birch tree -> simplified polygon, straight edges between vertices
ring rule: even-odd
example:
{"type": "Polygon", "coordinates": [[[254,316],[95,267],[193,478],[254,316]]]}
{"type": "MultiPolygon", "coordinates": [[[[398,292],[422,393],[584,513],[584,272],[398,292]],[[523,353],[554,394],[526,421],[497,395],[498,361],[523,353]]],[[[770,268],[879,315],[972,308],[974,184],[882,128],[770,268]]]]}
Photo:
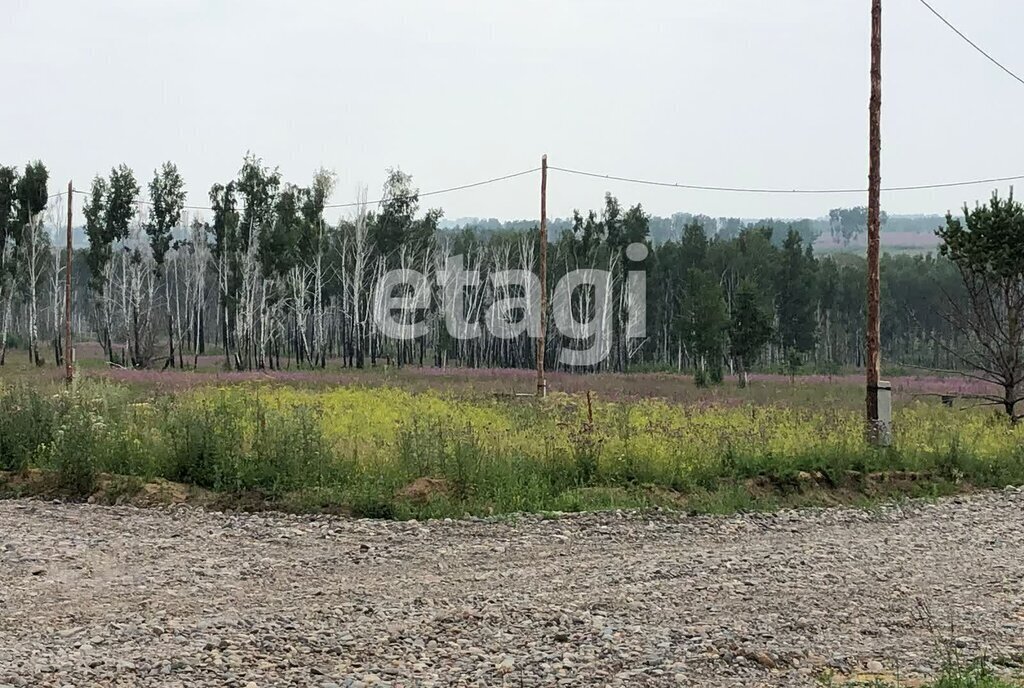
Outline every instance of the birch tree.
{"type": "Polygon", "coordinates": [[[17,200],[18,171],[16,167],[0,166],[0,365],[4,364],[6,354],[8,331],[13,303],[14,287],[14,245],[17,222],[17,200]]]}
{"type": "Polygon", "coordinates": [[[171,306],[169,271],[165,269],[165,259],[171,247],[173,230],[180,222],[186,195],[183,180],[176,166],[170,162],[165,162],[161,168],[155,171],[154,177],[149,184],[150,208],[150,219],[145,228],[149,240],[157,278],[163,278],[164,294],[164,302],[166,307],[168,347],[168,365],[174,367],[174,343],[176,339],[176,324],[171,306]]]}
{"type": "Polygon", "coordinates": [[[217,183],[212,186],[209,195],[213,213],[211,257],[214,263],[218,283],[220,332],[226,367],[232,367],[232,347],[235,328],[237,305],[237,285],[236,271],[232,268],[236,261],[234,255],[237,251],[239,218],[236,208],[236,196],[235,183],[232,181],[225,185],[217,183]]]}
{"type": "Polygon", "coordinates": [[[86,258],[90,273],[90,288],[96,296],[97,330],[101,346],[108,361],[114,361],[111,342],[111,320],[107,289],[109,283],[108,274],[112,258],[112,241],[106,221],[106,207],[108,184],[104,177],[96,176],[93,180],[89,196],[84,204],[85,228],[89,243],[86,258]]]}
{"type": "Polygon", "coordinates": [[[123,241],[121,258],[122,274],[121,292],[122,296],[122,316],[124,324],[127,355],[133,368],[144,368],[149,366],[153,355],[153,309],[155,298],[155,265],[149,242],[145,238],[145,227],[142,218],[141,208],[137,208],[134,219],[130,224],[127,238],[123,241]]]}
{"type": "Polygon", "coordinates": [[[236,367],[243,368],[264,367],[269,345],[271,308],[277,306],[277,279],[274,273],[277,256],[271,233],[274,228],[276,202],[281,182],[280,172],[265,166],[260,158],[250,154],[244,158],[236,189],[245,202],[238,228],[238,246],[236,252],[236,269],[240,278],[239,312],[236,318],[242,352],[236,351],[236,367]]]}
{"type": "Polygon", "coordinates": [[[309,237],[308,250],[311,255],[303,255],[302,259],[307,261],[306,267],[312,274],[312,311],[313,327],[311,351],[314,363],[322,368],[326,366],[326,347],[323,296],[324,296],[324,260],[329,244],[329,228],[323,217],[325,203],[333,194],[336,182],[336,175],[331,171],[321,168],[315,175],[311,186],[307,192],[302,209],[305,235],[309,237]]]}
{"type": "Polygon", "coordinates": [[[16,244],[22,260],[23,279],[28,301],[28,342],[30,359],[37,366],[42,364],[38,346],[39,326],[37,293],[43,272],[48,251],[46,247],[47,241],[42,228],[42,218],[48,202],[47,190],[48,170],[39,160],[26,165],[25,172],[18,181],[18,221],[21,229],[16,235],[16,244]]]}
{"type": "Polygon", "coordinates": [[[365,348],[368,344],[369,330],[367,326],[368,312],[363,305],[364,301],[361,297],[366,285],[366,271],[371,252],[371,248],[368,238],[368,230],[369,210],[367,202],[367,189],[362,186],[357,195],[358,199],[352,229],[353,268],[350,276],[351,304],[351,321],[354,327],[355,363],[358,368],[364,368],[365,348]]]}
{"type": "MultiPolygon", "coordinates": [[[[131,220],[137,214],[136,203],[140,190],[133,173],[125,164],[111,170],[109,181],[97,176],[93,181],[89,197],[84,206],[86,230],[90,245],[86,255],[91,274],[91,287],[97,297],[98,327],[102,347],[109,361],[114,362],[112,341],[114,268],[113,261],[114,244],[122,244],[128,238],[131,220]]],[[[121,299],[121,308],[126,310],[128,281],[125,264],[122,260],[121,299]]]]}
{"type": "Polygon", "coordinates": [[[63,195],[56,195],[48,205],[47,216],[50,232],[48,236],[49,242],[51,265],[49,269],[50,305],[54,358],[55,365],[62,365],[64,361],[63,340],[60,334],[61,325],[63,321],[65,291],[62,284],[65,267],[62,258],[62,250],[60,246],[61,227],[62,221],[65,217],[65,199],[63,195]]]}

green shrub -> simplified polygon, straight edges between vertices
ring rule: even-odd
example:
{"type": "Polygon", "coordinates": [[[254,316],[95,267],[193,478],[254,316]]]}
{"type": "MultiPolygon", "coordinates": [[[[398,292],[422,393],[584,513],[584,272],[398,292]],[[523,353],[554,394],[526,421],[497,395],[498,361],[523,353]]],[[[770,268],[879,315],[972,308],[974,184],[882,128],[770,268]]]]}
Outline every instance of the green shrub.
{"type": "Polygon", "coordinates": [[[349,507],[351,516],[358,518],[383,519],[393,519],[397,516],[394,502],[390,497],[367,493],[359,493],[350,499],[349,507]]]}
{"type": "Polygon", "coordinates": [[[656,400],[601,402],[570,395],[553,395],[541,403],[481,401],[434,394],[411,394],[394,388],[306,390],[280,386],[207,387],[146,399],[130,388],[86,379],[75,392],[48,393],[31,387],[0,387],[0,469],[19,470],[32,466],[52,470],[67,493],[83,496],[93,490],[98,472],[128,475],[144,480],[160,477],[221,492],[245,492],[283,505],[311,500],[325,507],[373,517],[439,516],[585,508],[653,502],[717,510],[761,507],[777,496],[792,502],[801,497],[804,472],[817,474],[814,485],[870,488],[878,482],[862,477],[874,471],[915,471],[923,476],[912,488],[915,493],[962,484],[991,488],[1024,483],[1024,446],[1020,430],[993,424],[983,413],[954,413],[938,405],[916,404],[900,410],[894,447],[880,451],[865,444],[860,413],[773,405],[687,407],[656,400]],[[438,496],[422,503],[394,496],[419,477],[444,480],[438,496]]]}
{"type": "Polygon", "coordinates": [[[242,445],[241,419],[237,409],[223,400],[211,403],[181,404],[169,404],[163,425],[168,441],[168,455],[164,469],[165,477],[174,481],[188,483],[214,490],[239,490],[244,487],[239,476],[242,459],[240,455],[246,449],[242,445]]]}
{"type": "Polygon", "coordinates": [[[96,460],[98,455],[102,455],[103,436],[106,430],[102,418],[90,411],[84,404],[77,403],[71,398],[72,403],[68,404],[59,419],[50,451],[50,463],[56,471],[58,487],[73,497],[84,498],[92,494],[96,487],[96,460]]]}
{"type": "Polygon", "coordinates": [[[322,487],[339,483],[339,471],[333,470],[330,448],[323,432],[320,414],[314,407],[304,405],[269,409],[259,402],[253,409],[256,417],[251,459],[240,464],[246,468],[236,478],[236,483],[245,488],[259,488],[271,494],[279,494],[306,487],[322,487]]]}
{"type": "Polygon", "coordinates": [[[15,471],[23,470],[31,465],[40,449],[50,444],[53,440],[54,422],[58,407],[53,399],[44,397],[39,391],[20,386],[5,390],[0,387],[0,470],[15,471]]]}

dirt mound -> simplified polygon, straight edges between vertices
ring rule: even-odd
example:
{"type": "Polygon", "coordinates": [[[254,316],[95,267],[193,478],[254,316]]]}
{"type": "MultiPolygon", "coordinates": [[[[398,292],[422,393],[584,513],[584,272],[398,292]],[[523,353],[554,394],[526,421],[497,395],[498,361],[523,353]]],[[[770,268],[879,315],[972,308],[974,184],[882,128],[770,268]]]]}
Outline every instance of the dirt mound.
{"type": "Polygon", "coordinates": [[[447,497],[452,494],[453,488],[449,482],[443,479],[426,477],[421,477],[395,492],[395,498],[413,503],[422,505],[441,497],[447,497]]]}

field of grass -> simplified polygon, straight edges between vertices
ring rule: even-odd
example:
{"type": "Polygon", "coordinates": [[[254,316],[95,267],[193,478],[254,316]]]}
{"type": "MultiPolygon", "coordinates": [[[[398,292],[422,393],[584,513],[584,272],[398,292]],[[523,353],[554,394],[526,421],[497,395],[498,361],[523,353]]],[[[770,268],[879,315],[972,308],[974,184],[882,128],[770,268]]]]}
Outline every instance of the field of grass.
{"type": "Polygon", "coordinates": [[[88,367],[74,390],[63,390],[56,370],[0,369],[0,470],[7,471],[9,493],[14,476],[34,467],[53,477],[53,490],[69,495],[90,496],[106,474],[189,484],[246,504],[399,518],[654,506],[703,511],[728,511],[935,494],[1024,483],[1024,430],[1011,428],[991,410],[945,408],[928,394],[955,390],[960,381],[917,378],[896,380],[895,444],[881,451],[863,442],[860,378],[757,376],[747,391],[732,385],[700,390],[687,377],[669,374],[552,376],[553,394],[543,401],[512,395],[531,388],[530,371],[396,370],[255,373],[127,371],[88,367]]]}
{"type": "MultiPolygon", "coordinates": [[[[188,369],[136,370],[107,366],[96,343],[78,344],[79,373],[92,380],[100,379],[123,384],[143,394],[167,393],[213,385],[229,386],[241,383],[275,384],[318,389],[351,386],[371,387],[392,386],[411,391],[439,391],[465,398],[480,398],[498,395],[531,394],[535,389],[535,371],[522,369],[487,369],[379,366],[362,369],[343,368],[338,361],[331,361],[325,370],[295,369],[238,372],[225,369],[223,356],[209,354],[199,357],[195,371],[187,359],[188,369]]],[[[721,386],[697,387],[688,373],[647,372],[584,374],[548,372],[549,388],[569,394],[585,394],[588,390],[604,400],[626,401],[656,398],[675,403],[698,406],[751,404],[862,409],[864,402],[863,373],[853,371],[835,375],[799,374],[792,381],[788,374],[751,374],[749,389],[739,390],[736,375],[728,375],[721,386]]],[[[886,378],[892,382],[895,403],[904,404],[940,395],[999,394],[1001,390],[976,380],[955,376],[938,376],[902,371],[886,378]]],[[[6,366],[0,367],[0,383],[57,386],[63,378],[63,369],[50,366],[39,368],[29,365],[23,351],[11,351],[6,366]]]]}

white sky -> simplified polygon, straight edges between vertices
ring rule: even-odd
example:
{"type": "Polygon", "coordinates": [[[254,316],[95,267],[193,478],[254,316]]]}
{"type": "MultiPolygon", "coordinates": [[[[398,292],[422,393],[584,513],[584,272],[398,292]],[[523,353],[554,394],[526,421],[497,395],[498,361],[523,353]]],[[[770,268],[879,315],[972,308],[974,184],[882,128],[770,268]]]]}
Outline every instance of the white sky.
{"type": "MultiPolygon", "coordinates": [[[[478,0],[238,0],[3,0],[0,35],[3,98],[0,162],[19,165],[38,157],[50,167],[53,192],[73,178],[78,189],[123,160],[145,185],[162,160],[175,160],[187,180],[190,203],[204,204],[210,184],[234,176],[247,149],[279,167],[287,180],[305,184],[321,164],[339,173],[335,202],[353,201],[358,185],[367,184],[374,199],[388,166],[401,165],[424,192],[534,167],[546,151],[552,164],[624,176],[711,185],[788,187],[854,187],[866,185],[869,0],[478,0]]],[[[1020,126],[1024,88],[973,51],[914,0],[885,0],[883,184],[900,185],[1024,174],[1020,126]]],[[[662,216],[678,210],[742,217],[823,215],[832,206],[865,204],[862,197],[749,196],[661,189],[552,174],[549,182],[549,215],[599,206],[606,190],[662,216]]],[[[938,10],[1011,68],[1024,73],[1024,50],[1019,40],[1024,4],[1016,0],[931,0],[938,10]]],[[[537,178],[530,177],[424,200],[444,208],[447,216],[537,217],[537,178]]],[[[991,193],[984,187],[885,195],[884,206],[891,213],[942,212],[991,193]]]]}

